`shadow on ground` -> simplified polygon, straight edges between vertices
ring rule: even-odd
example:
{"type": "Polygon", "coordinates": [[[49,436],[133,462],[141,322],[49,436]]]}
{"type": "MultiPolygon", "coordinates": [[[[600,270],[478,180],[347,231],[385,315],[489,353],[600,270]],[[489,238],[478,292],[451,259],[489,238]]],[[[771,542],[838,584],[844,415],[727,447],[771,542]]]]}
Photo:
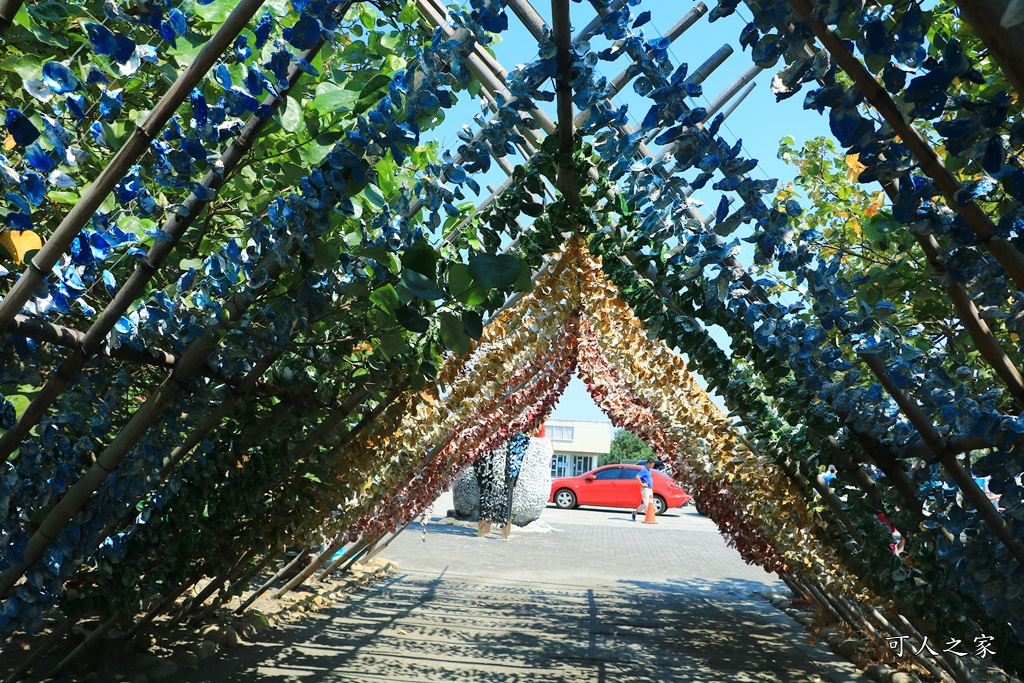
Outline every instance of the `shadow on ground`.
{"type": "Polygon", "coordinates": [[[637,683],[753,681],[817,681],[821,666],[793,644],[795,626],[779,622],[771,610],[751,599],[751,592],[763,585],[743,580],[698,580],[661,583],[625,581],[603,588],[507,580],[480,581],[433,572],[397,573],[339,605],[267,634],[263,642],[230,652],[226,658],[178,680],[183,681],[253,681],[259,683],[361,681],[476,683],[626,682],[637,683]]]}

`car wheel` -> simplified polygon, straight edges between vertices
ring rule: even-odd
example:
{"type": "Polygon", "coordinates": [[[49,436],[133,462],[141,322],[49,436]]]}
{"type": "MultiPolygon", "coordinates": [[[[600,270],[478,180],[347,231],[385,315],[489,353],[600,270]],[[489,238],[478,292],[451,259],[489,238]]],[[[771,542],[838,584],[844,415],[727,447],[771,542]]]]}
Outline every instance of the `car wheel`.
{"type": "Polygon", "coordinates": [[[655,513],[657,515],[662,515],[667,509],[667,504],[664,498],[659,495],[654,495],[655,513]]]}
{"type": "Polygon", "coordinates": [[[707,512],[706,511],[700,504],[694,504],[696,510],[700,515],[707,516],[707,512]]]}
{"type": "Polygon", "coordinates": [[[565,489],[559,489],[554,496],[554,501],[557,507],[561,509],[570,509],[576,507],[576,496],[571,490],[565,489]]]}

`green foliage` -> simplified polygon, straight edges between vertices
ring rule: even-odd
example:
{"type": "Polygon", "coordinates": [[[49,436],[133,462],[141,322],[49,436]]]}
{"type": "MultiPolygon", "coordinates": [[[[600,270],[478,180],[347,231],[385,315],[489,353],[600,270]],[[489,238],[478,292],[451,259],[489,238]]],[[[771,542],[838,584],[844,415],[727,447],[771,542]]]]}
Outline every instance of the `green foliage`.
{"type": "Polygon", "coordinates": [[[624,461],[633,462],[650,458],[658,459],[651,447],[640,438],[631,432],[624,429],[616,429],[611,442],[610,453],[601,457],[599,464],[601,465],[618,463],[624,461]]]}

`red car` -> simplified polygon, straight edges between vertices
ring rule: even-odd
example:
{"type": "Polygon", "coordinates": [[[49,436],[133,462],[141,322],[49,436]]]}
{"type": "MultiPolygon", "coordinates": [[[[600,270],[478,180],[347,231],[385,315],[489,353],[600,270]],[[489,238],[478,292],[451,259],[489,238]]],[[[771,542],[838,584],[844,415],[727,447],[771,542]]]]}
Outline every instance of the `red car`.
{"type": "MultiPolygon", "coordinates": [[[[635,465],[622,464],[600,467],[578,477],[553,478],[549,502],[563,509],[575,508],[581,505],[627,508],[637,508],[641,502],[641,487],[636,477],[642,467],[635,465]]],[[[656,513],[660,515],[668,509],[682,507],[690,503],[691,498],[673,479],[659,471],[653,471],[654,502],[656,513]]]]}

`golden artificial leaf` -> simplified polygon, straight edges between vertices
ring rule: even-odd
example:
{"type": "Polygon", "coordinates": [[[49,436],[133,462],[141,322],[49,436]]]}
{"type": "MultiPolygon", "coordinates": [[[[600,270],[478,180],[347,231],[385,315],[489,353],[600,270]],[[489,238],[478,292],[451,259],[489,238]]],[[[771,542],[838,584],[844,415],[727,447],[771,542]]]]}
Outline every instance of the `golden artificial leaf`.
{"type": "Polygon", "coordinates": [[[8,230],[0,234],[0,243],[10,254],[18,265],[22,264],[24,256],[30,251],[37,250],[42,247],[42,242],[40,237],[33,231],[29,230],[24,231],[8,230]]]}
{"type": "Polygon", "coordinates": [[[857,183],[860,173],[867,167],[859,161],[859,154],[848,155],[845,157],[847,166],[846,179],[849,184],[857,183]]]}
{"type": "Polygon", "coordinates": [[[4,141],[3,148],[6,150],[12,150],[16,146],[16,142],[12,134],[9,131],[4,141]]]}

